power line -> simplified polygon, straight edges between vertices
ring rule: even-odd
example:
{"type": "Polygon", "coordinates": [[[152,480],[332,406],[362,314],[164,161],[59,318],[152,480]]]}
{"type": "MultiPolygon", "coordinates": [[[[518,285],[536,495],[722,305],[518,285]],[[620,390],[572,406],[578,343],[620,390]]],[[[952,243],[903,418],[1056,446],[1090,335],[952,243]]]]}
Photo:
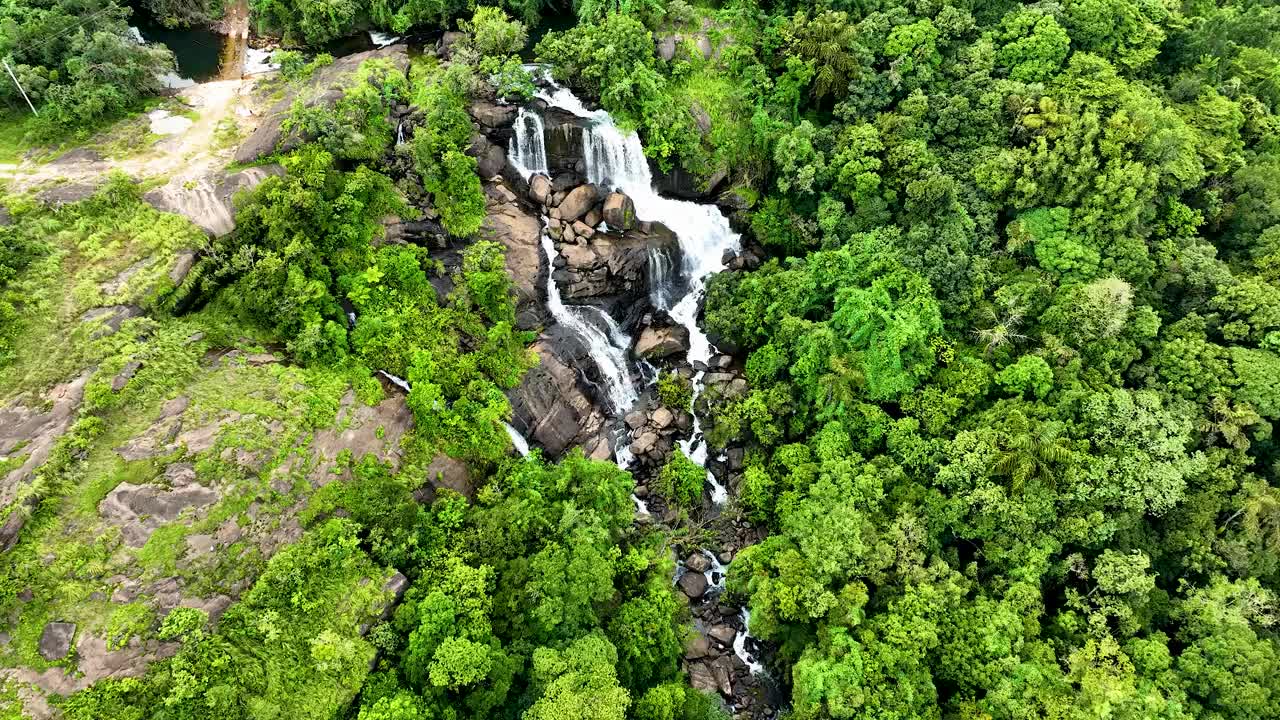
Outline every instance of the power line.
{"type": "Polygon", "coordinates": [[[83,26],[83,25],[96,17],[108,12],[119,9],[119,7],[109,3],[107,6],[78,20],[53,36],[46,38],[43,42],[28,46],[18,46],[14,49],[19,49],[27,52],[31,52],[44,47],[50,43],[66,35],[69,31],[83,26]]]}

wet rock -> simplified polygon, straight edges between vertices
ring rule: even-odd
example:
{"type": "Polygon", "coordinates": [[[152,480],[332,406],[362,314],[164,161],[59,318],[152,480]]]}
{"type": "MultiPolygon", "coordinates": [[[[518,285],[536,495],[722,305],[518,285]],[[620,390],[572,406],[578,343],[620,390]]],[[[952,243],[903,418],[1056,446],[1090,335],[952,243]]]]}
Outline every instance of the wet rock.
{"type": "Polygon", "coordinates": [[[585,146],[585,127],[587,121],[572,114],[557,108],[544,107],[542,114],[544,122],[544,143],[548,167],[556,178],[555,189],[558,192],[571,188],[582,182],[582,178],[577,172],[584,156],[585,146]],[[566,177],[562,182],[561,176],[566,177]]]}
{"type": "Polygon", "coordinates": [[[634,299],[648,296],[651,288],[649,253],[652,248],[658,248],[670,256],[678,253],[678,243],[674,235],[662,224],[652,224],[647,233],[637,229],[621,233],[600,233],[579,220],[566,227],[561,235],[565,242],[560,248],[560,255],[565,261],[563,272],[556,275],[557,284],[565,298],[574,301],[618,299],[625,306],[634,307],[634,299]]]}
{"type": "Polygon", "coordinates": [[[724,645],[728,646],[732,644],[737,635],[737,631],[729,625],[721,624],[712,627],[708,632],[708,636],[724,645]]]}
{"type": "Polygon", "coordinates": [[[708,585],[706,578],[702,573],[696,572],[686,572],[680,578],[677,583],[684,594],[690,598],[695,600],[701,598],[706,592],[708,585]]]}
{"type": "Polygon", "coordinates": [[[659,328],[649,327],[644,329],[636,343],[635,350],[637,354],[644,358],[651,360],[661,359],[672,355],[688,353],[689,345],[689,333],[685,327],[673,326],[659,328]]]}
{"type": "Polygon", "coordinates": [[[70,651],[77,624],[64,622],[50,622],[44,628],[38,646],[39,654],[47,660],[54,661],[64,658],[70,651]]]}
{"type": "Polygon", "coordinates": [[[604,435],[605,416],[579,384],[576,368],[593,365],[588,357],[573,355],[571,347],[541,339],[530,348],[540,357],[539,365],[527,372],[518,387],[507,393],[513,408],[512,425],[534,443],[543,448],[548,457],[558,457],[575,444],[594,449],[604,435]]]}
{"type": "Polygon", "coordinates": [[[548,205],[551,199],[552,193],[551,181],[546,175],[538,174],[532,176],[529,182],[529,197],[536,202],[544,206],[548,205]]]}
{"type": "Polygon", "coordinates": [[[595,185],[586,184],[578,187],[568,193],[558,206],[560,219],[571,222],[580,218],[588,212],[599,199],[599,194],[595,185]]]}
{"type": "Polygon", "coordinates": [[[613,230],[627,230],[635,227],[636,221],[634,201],[623,193],[615,192],[609,194],[604,201],[602,216],[605,223],[613,230]]]}
{"type": "Polygon", "coordinates": [[[639,411],[634,411],[629,413],[625,416],[624,421],[631,430],[636,430],[645,424],[645,417],[643,413],[639,411]]]}
{"type": "Polygon", "coordinates": [[[664,429],[671,425],[674,419],[674,415],[668,408],[660,407],[653,414],[652,418],[654,425],[660,429],[664,429]]]}
{"type": "Polygon", "coordinates": [[[704,635],[700,633],[694,633],[686,643],[684,657],[689,660],[695,660],[707,657],[711,652],[710,644],[708,638],[704,635]]]}
{"type": "Polygon", "coordinates": [[[707,571],[711,568],[711,561],[703,552],[696,552],[691,554],[686,558],[685,563],[686,568],[697,573],[703,573],[707,571]]]}

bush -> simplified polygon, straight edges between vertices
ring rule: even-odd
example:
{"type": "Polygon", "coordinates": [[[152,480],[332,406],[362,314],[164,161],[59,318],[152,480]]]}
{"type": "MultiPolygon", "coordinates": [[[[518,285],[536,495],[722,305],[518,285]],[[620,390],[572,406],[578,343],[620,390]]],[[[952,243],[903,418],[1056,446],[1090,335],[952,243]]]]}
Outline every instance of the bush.
{"type": "Polygon", "coordinates": [[[675,373],[664,371],[659,376],[657,385],[659,398],[663,406],[687,412],[692,410],[693,389],[691,381],[684,377],[675,373]]]}
{"type": "Polygon", "coordinates": [[[527,30],[522,22],[510,19],[504,11],[495,7],[478,7],[469,21],[465,20],[459,22],[460,29],[471,34],[470,45],[482,56],[505,56],[518,53],[523,49],[527,41],[527,30]]]}
{"type": "Polygon", "coordinates": [[[653,488],[661,497],[678,506],[687,509],[693,507],[700,498],[708,472],[688,458],[681,450],[677,448],[654,481],[653,488]]]}

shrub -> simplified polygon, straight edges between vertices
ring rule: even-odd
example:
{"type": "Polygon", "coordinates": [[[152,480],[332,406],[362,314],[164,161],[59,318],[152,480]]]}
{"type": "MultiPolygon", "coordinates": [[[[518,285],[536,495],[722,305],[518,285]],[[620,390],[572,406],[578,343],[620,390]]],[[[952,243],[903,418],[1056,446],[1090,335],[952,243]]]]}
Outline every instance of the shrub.
{"type": "Polygon", "coordinates": [[[665,499],[683,508],[690,508],[700,499],[707,471],[688,458],[680,449],[676,449],[653,483],[654,490],[665,499]]]}

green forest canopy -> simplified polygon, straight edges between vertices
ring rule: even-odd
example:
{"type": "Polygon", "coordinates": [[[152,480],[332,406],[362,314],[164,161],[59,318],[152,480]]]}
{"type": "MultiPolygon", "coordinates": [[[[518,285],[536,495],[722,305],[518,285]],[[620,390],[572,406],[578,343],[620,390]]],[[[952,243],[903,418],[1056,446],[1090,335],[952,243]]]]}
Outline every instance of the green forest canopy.
{"type": "MultiPolygon", "coordinates": [[[[581,0],[576,27],[544,36],[535,49],[558,77],[640,131],[654,160],[707,177],[722,169],[769,261],[758,270],[720,274],[709,289],[705,326],[745,361],[750,393],[715,406],[706,426],[714,443],[748,447],[737,507],[770,535],[733,561],[729,587],[752,608],[752,632],[770,643],[796,718],[1280,718],[1280,496],[1273,424],[1280,416],[1280,11],[1270,3],[1085,0],[1027,4],[1011,2],[726,3],[722,6],[581,0]],[[654,33],[704,28],[715,49],[707,58],[690,42],[669,62],[654,55],[654,33]]],[[[631,537],[626,476],[575,456],[557,466],[503,463],[495,422],[506,410],[500,390],[518,379],[457,352],[483,338],[519,359],[509,306],[465,292],[439,308],[412,253],[370,248],[372,218],[398,203],[374,161],[309,147],[289,159],[290,175],[262,186],[242,211],[247,227],[232,241],[267,253],[233,272],[245,313],[262,312],[262,299],[304,288],[295,313],[270,317],[278,336],[306,362],[392,362],[433,394],[409,399],[433,437],[457,453],[497,463],[475,504],[448,497],[429,510],[411,502],[408,480],[367,464],[335,502],[353,516],[316,523],[306,538],[321,554],[316,569],[291,569],[306,553],[279,556],[262,579],[362,572],[366,561],[411,569],[415,585],[393,621],[369,641],[315,634],[331,685],[360,691],[360,719],[513,716],[537,718],[703,717],[712,710],[679,684],[680,620],[657,536],[631,537]],[[297,193],[363,197],[367,218],[315,217],[309,246],[283,242],[266,209],[297,193]],[[386,334],[341,329],[340,294],[385,317],[386,334]],[[366,678],[370,642],[383,651],[383,665],[366,678]],[[568,566],[592,568],[583,583],[562,583],[568,566]],[[441,396],[463,414],[438,419],[441,396]],[[429,308],[427,327],[403,321],[429,308]],[[288,251],[286,265],[261,260],[288,251]]],[[[290,601],[257,587],[213,635],[194,630],[177,659],[147,682],[105,683],[72,701],[82,717],[271,717],[269,708],[235,700],[256,691],[222,665],[256,639],[252,613],[274,609],[287,635],[316,632],[320,589],[300,588],[290,601]]],[[[317,3],[310,0],[255,0],[258,23],[300,45],[323,43],[369,23],[398,32],[447,26],[471,9],[434,0],[317,3]]],[[[93,120],[106,79],[73,72],[122,33],[86,34],[36,54],[21,42],[54,7],[8,2],[5,40],[71,124],[93,120]]],[[[431,194],[475,193],[456,139],[442,129],[413,142],[431,194]]],[[[459,84],[413,91],[426,112],[455,117],[459,84]]],[[[550,7],[522,1],[505,8],[529,24],[550,7]]],[[[471,269],[479,277],[502,268],[481,246],[471,269]]],[[[456,210],[461,235],[474,226],[475,204],[456,210]]],[[[30,260],[11,246],[4,256],[16,273],[30,260]]],[[[159,54],[130,48],[124,68],[159,54]]],[[[153,92],[141,70],[126,93],[153,92]]],[[[495,40],[496,61],[515,51],[495,40]]]]}

